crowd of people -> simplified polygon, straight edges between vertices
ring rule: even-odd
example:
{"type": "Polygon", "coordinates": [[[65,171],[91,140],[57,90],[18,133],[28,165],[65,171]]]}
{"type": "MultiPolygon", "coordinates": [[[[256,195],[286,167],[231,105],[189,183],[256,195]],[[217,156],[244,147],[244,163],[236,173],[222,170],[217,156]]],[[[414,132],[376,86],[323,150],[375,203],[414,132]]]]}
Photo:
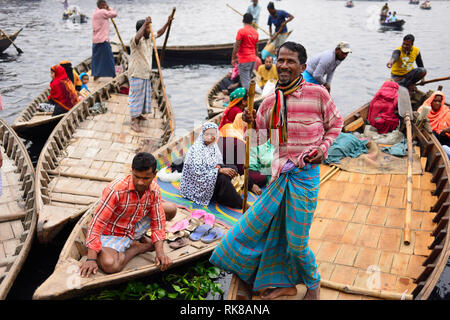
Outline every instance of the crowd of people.
{"type": "MultiPolygon", "coordinates": [[[[199,135],[185,156],[180,183],[180,195],[204,207],[214,202],[245,212],[219,242],[210,259],[211,263],[236,274],[255,290],[263,290],[262,299],[271,299],[297,293],[296,284],[303,282],[307,288],[305,299],[320,299],[320,280],[315,256],[308,244],[309,232],[317,203],[319,184],[319,165],[327,156],[329,148],[342,130],[343,120],[331,97],[331,84],[335,70],[352,51],[348,42],[340,41],[335,47],[308,58],[307,51],[302,44],[286,40],[289,35],[286,25],[295,17],[284,10],[275,9],[273,1],[267,5],[270,40],[277,50],[275,55],[268,55],[261,61],[258,46],[259,35],[256,29],[261,10],[257,0],[253,0],[242,20],[243,26],[237,32],[231,60],[232,70],[221,84],[221,90],[230,98],[219,125],[211,122],[204,122],[199,135]],[[248,189],[259,197],[253,205],[246,204],[232,181],[243,175],[247,128],[250,124],[256,134],[251,141],[248,189]],[[271,90],[251,114],[248,109],[249,85],[255,75],[257,81],[256,92],[260,94],[271,84],[271,90]],[[290,237],[280,237],[281,229],[290,237]]],[[[120,272],[129,260],[138,254],[155,250],[157,264],[164,271],[173,263],[164,251],[163,243],[166,239],[166,223],[176,215],[176,206],[162,200],[156,179],[156,160],[151,154],[143,152],[134,157],[130,175],[115,180],[104,189],[86,237],[87,260],[83,262],[80,273],[84,277],[88,277],[100,268],[107,273],[120,272]]],[[[129,106],[132,130],[140,132],[139,120],[145,120],[145,114],[151,113],[151,98],[152,42],[150,38],[151,17],[136,22],[136,33],[130,40],[130,55],[128,71],[130,79],[129,106]]],[[[109,20],[118,14],[104,0],[99,0],[93,16],[92,79],[115,76],[114,59],[109,41],[109,20]]],[[[87,73],[77,74],[69,61],[63,61],[51,68],[52,78],[49,102],[55,105],[54,115],[67,112],[79,101],[83,90],[89,91],[87,73]]],[[[406,35],[401,46],[394,50],[387,64],[393,81],[411,90],[418,81],[423,81],[426,74],[419,49],[414,46],[414,35],[406,35]]],[[[436,92],[424,103],[423,108],[430,108],[428,116],[432,129],[442,144],[450,147],[450,111],[444,104],[445,98],[443,92],[436,92]]],[[[162,36],[173,18],[169,17],[163,27],[157,31],[156,37],[162,36]]],[[[387,3],[382,12],[389,16],[387,3]]]]}

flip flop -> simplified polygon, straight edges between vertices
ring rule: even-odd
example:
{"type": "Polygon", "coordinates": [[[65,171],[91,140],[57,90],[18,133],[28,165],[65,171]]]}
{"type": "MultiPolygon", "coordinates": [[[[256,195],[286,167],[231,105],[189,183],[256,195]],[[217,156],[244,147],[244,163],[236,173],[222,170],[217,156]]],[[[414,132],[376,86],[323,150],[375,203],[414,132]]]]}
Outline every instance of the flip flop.
{"type": "Polygon", "coordinates": [[[170,248],[175,250],[183,247],[189,244],[189,243],[188,239],[183,237],[184,238],[180,238],[173,242],[170,242],[169,245],[170,248]]]}
{"type": "Polygon", "coordinates": [[[192,218],[201,219],[206,213],[206,211],[204,210],[198,209],[194,211],[193,211],[190,218],[192,218]]]}
{"type": "Polygon", "coordinates": [[[168,231],[172,233],[186,229],[186,228],[189,224],[189,222],[186,218],[175,223],[172,227],[168,228],[168,231]]]}
{"type": "Polygon", "coordinates": [[[205,213],[204,216],[204,222],[205,224],[214,225],[215,219],[215,215],[210,213],[205,213]]]}
{"type": "Polygon", "coordinates": [[[186,237],[187,236],[191,233],[186,230],[182,230],[174,233],[168,233],[167,236],[167,240],[170,241],[174,241],[180,238],[186,237]]]}
{"type": "Polygon", "coordinates": [[[209,230],[209,231],[206,235],[201,238],[201,241],[208,244],[213,242],[219,239],[223,236],[225,232],[224,229],[223,229],[219,227],[215,227],[215,228],[209,230]]]}
{"type": "Polygon", "coordinates": [[[194,241],[198,241],[202,237],[212,228],[212,226],[207,224],[201,224],[203,225],[198,226],[193,233],[190,234],[189,238],[194,241]]]}
{"type": "Polygon", "coordinates": [[[189,222],[189,224],[186,228],[186,230],[191,231],[189,232],[193,232],[197,227],[201,225],[201,221],[199,219],[195,218],[191,218],[189,222]]]}

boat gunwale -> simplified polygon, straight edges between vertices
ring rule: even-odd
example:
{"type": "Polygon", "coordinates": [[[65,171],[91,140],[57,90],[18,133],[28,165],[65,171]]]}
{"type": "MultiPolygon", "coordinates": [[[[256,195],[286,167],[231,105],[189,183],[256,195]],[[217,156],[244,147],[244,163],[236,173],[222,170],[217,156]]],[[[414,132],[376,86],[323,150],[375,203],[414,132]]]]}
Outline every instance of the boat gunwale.
{"type": "Polygon", "coordinates": [[[19,240],[20,242],[16,247],[16,249],[21,246],[20,252],[16,255],[13,263],[7,265],[10,269],[5,273],[5,277],[0,281],[0,299],[4,299],[7,295],[22,267],[29,253],[34,238],[37,225],[37,214],[35,202],[35,194],[34,190],[35,182],[35,173],[33,165],[26,148],[22,141],[12,128],[8,125],[4,119],[0,118],[0,131],[2,134],[2,146],[5,138],[5,131],[9,132],[15,145],[17,145],[15,156],[11,157],[14,146],[10,148],[5,148],[6,156],[12,160],[19,170],[18,163],[23,157],[22,168],[26,167],[21,186],[21,192],[25,192],[26,184],[30,181],[31,185],[25,197],[21,195],[25,203],[25,216],[20,219],[25,230],[19,240]],[[28,233],[24,239],[23,236],[26,233],[28,233]],[[8,149],[10,149],[10,154],[8,154],[8,149]],[[17,155],[19,150],[21,154],[17,155]]]}

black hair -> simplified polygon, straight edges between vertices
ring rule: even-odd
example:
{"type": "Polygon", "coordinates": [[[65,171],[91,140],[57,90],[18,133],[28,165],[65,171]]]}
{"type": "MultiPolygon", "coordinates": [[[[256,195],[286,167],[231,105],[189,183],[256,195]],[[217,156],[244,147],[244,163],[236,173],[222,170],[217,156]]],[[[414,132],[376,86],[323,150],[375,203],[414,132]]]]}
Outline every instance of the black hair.
{"type": "Polygon", "coordinates": [[[97,7],[101,6],[100,5],[100,4],[105,3],[106,3],[106,0],[98,0],[97,3],[97,7]]]}
{"type": "Polygon", "coordinates": [[[145,20],[143,19],[139,20],[136,22],[136,31],[139,31],[141,27],[145,24],[145,20]]]}
{"type": "Polygon", "coordinates": [[[132,169],[138,171],[145,171],[151,168],[153,172],[156,172],[156,169],[157,165],[155,157],[151,154],[146,152],[138,152],[134,157],[132,161],[132,169]]]}
{"type": "Polygon", "coordinates": [[[298,43],[290,41],[283,43],[280,47],[277,52],[277,58],[279,53],[279,52],[282,47],[285,47],[291,51],[296,52],[298,53],[298,57],[300,64],[302,64],[306,63],[307,59],[307,55],[306,50],[303,45],[302,45],[299,43],[298,43]]]}
{"type": "Polygon", "coordinates": [[[251,24],[253,20],[253,18],[252,14],[248,13],[245,13],[243,17],[243,22],[249,24],[251,24]]]}
{"type": "Polygon", "coordinates": [[[407,40],[411,40],[412,42],[413,43],[414,43],[415,37],[411,34],[407,34],[403,39],[403,41],[407,40]]]}
{"type": "Polygon", "coordinates": [[[275,9],[274,3],[273,2],[269,2],[267,6],[267,9],[275,9]]]}

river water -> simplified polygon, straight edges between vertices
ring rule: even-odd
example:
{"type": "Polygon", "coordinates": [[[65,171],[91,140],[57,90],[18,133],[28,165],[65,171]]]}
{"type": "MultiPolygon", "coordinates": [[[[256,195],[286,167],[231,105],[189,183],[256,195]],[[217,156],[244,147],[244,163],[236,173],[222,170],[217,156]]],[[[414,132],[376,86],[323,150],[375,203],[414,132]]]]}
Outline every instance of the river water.
{"type": "MultiPolygon", "coordinates": [[[[432,10],[422,10],[416,5],[409,5],[407,0],[389,1],[389,7],[407,22],[401,31],[388,31],[380,29],[377,16],[384,1],[354,1],[356,7],[346,8],[343,1],[311,0],[284,0],[275,2],[276,8],[286,10],[296,18],[287,25],[293,31],[290,40],[302,43],[310,56],[335,47],[339,41],[348,41],[353,51],[337,69],[331,87],[331,94],[338,108],[344,116],[370,100],[390,74],[386,64],[393,50],[401,44],[404,35],[411,33],[416,37],[415,45],[419,47],[428,72],[427,80],[450,75],[449,40],[445,41],[450,5],[449,1],[432,1],[432,10]]],[[[0,0],[0,29],[11,34],[20,28],[24,29],[14,43],[25,52],[19,56],[13,46],[0,55],[0,90],[5,108],[0,114],[10,125],[23,108],[48,85],[50,79],[49,68],[62,60],[70,60],[74,66],[91,55],[91,40],[92,36],[91,19],[84,25],[61,20],[63,9],[62,0],[0,0]]],[[[227,3],[243,13],[251,1],[233,0],[109,0],[109,5],[119,12],[115,21],[122,38],[126,43],[135,34],[135,21],[151,15],[154,32],[162,27],[171,11],[176,6],[175,19],[171,28],[168,45],[185,45],[216,44],[234,42],[236,32],[242,25],[242,18],[226,6],[227,3]]],[[[201,123],[207,116],[205,103],[207,90],[229,70],[230,66],[191,65],[163,69],[167,93],[174,109],[176,124],[176,136],[182,135],[201,123]]],[[[432,297],[436,299],[450,299],[450,271],[447,267],[432,297]]],[[[71,0],[69,5],[78,5],[90,18],[95,8],[95,0],[71,0]]],[[[262,7],[259,24],[267,30],[268,13],[265,8],[269,0],[260,0],[262,7]]],[[[450,82],[427,84],[422,90],[434,89],[441,83],[445,94],[450,95],[450,82]]],[[[34,150],[31,155],[36,162],[39,153],[34,150]]],[[[115,38],[115,29],[111,26],[111,39],[115,38]]],[[[157,39],[157,44],[162,45],[165,36],[157,39]]],[[[260,31],[260,38],[267,38],[265,34],[260,31]]],[[[34,256],[37,262],[40,256],[34,256]]]]}

